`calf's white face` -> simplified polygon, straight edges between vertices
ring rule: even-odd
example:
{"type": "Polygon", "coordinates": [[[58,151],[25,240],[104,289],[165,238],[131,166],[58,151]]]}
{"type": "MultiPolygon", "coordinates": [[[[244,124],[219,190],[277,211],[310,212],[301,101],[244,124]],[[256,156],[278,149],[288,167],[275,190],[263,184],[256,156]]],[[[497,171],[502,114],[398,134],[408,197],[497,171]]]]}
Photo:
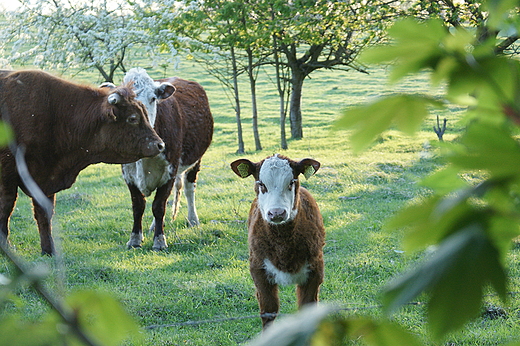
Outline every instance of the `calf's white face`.
{"type": "Polygon", "coordinates": [[[290,221],[294,219],[299,211],[296,205],[299,188],[299,182],[297,178],[301,173],[307,178],[314,174],[320,168],[320,163],[312,159],[304,159],[298,162],[277,154],[267,158],[260,162],[254,163],[246,159],[241,159],[234,161],[231,165],[232,170],[239,176],[243,178],[253,175],[256,178],[257,204],[263,219],[270,224],[282,224],[290,221]]]}
{"type": "Polygon", "coordinates": [[[258,186],[258,205],[264,220],[270,223],[277,224],[283,223],[292,220],[296,216],[297,210],[294,206],[296,195],[296,179],[294,179],[294,172],[290,165],[288,160],[282,159],[276,156],[274,156],[265,160],[261,166],[259,173],[259,179],[256,183],[258,186]]]}
{"type": "Polygon", "coordinates": [[[154,127],[157,114],[157,104],[158,100],[167,98],[173,94],[175,90],[174,86],[169,83],[160,83],[156,82],[148,75],[144,69],[140,68],[133,68],[127,72],[124,78],[124,83],[132,82],[135,94],[136,92],[136,99],[138,100],[146,107],[150,123],[154,127]]]}

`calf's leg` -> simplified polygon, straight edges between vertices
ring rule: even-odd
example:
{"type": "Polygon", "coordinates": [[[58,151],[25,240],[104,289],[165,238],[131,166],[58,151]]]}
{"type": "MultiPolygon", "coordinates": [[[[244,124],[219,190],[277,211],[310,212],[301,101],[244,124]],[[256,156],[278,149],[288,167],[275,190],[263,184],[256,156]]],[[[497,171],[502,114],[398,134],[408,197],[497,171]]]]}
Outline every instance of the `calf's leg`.
{"type": "Polygon", "coordinates": [[[256,287],[256,296],[258,301],[262,323],[262,328],[264,329],[270,325],[274,320],[279,311],[278,285],[270,283],[266,275],[265,269],[261,268],[250,268],[250,272],[256,287]]]}
{"type": "Polygon", "coordinates": [[[318,299],[320,286],[323,280],[323,272],[311,271],[307,280],[304,284],[297,285],[297,289],[298,307],[301,308],[304,304],[314,303],[318,302],[318,299]]]}

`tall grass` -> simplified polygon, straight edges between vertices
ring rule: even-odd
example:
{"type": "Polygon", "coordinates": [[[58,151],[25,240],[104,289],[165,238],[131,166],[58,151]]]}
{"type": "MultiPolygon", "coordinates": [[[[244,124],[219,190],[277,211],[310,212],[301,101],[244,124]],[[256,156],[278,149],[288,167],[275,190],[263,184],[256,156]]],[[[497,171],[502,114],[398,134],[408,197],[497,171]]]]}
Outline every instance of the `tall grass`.
{"type": "MultiPolygon", "coordinates": [[[[54,223],[55,237],[60,238],[66,273],[60,273],[53,259],[40,256],[38,232],[34,223],[29,199],[21,194],[11,221],[11,240],[18,254],[35,265],[44,262],[53,268],[47,284],[59,292],[62,285],[67,293],[84,288],[109,291],[114,294],[143,327],[146,345],[235,345],[245,343],[261,331],[259,317],[230,320],[226,318],[257,316],[258,311],[252,281],[249,277],[246,220],[250,204],[254,196],[252,180],[237,178],[229,168],[229,162],[243,156],[256,161],[279,151],[292,158],[312,157],[322,162],[322,167],[314,177],[302,182],[316,198],[323,214],[327,233],[325,252],[325,281],[322,286],[321,301],[347,308],[344,313],[380,316],[379,291],[390,279],[418,261],[425,254],[406,254],[401,251],[399,231],[390,232],[383,229],[384,221],[401,207],[429,193],[417,183],[423,177],[443,165],[435,145],[437,138],[432,128],[435,118],[428,119],[416,137],[406,137],[395,131],[386,132],[364,153],[354,156],[350,150],[347,130],[333,130],[332,126],[344,108],[393,92],[436,93],[428,87],[426,75],[395,85],[386,85],[385,69],[378,69],[367,75],[354,72],[320,71],[305,82],[303,103],[304,139],[289,142],[289,150],[281,151],[279,146],[278,101],[275,90],[267,77],[259,81],[260,133],[264,151],[255,153],[251,127],[250,106],[247,94],[243,97],[243,121],[247,154],[237,155],[235,115],[227,98],[216,80],[195,64],[186,61],[176,70],[155,69],[140,62],[154,78],[173,75],[198,81],[207,91],[215,120],[214,141],[204,157],[197,188],[197,201],[201,227],[186,228],[186,210],[181,206],[180,216],[174,222],[168,215],[165,225],[170,248],[160,252],[153,252],[151,235],[147,233],[143,248],[127,250],[125,246],[132,226],[131,200],[117,165],[93,165],[83,171],[72,188],[58,193],[54,223]],[[181,325],[185,321],[220,320],[217,322],[181,325]],[[155,325],[165,325],[158,328],[145,328],[155,325]]],[[[520,335],[520,326],[517,295],[512,293],[510,305],[504,306],[490,293],[488,305],[502,307],[507,315],[493,320],[491,313],[472,323],[463,331],[449,337],[447,345],[495,345],[520,335]]],[[[393,318],[429,343],[424,305],[413,305],[404,309],[393,318]]],[[[22,289],[19,293],[20,299],[10,303],[4,313],[20,311],[30,320],[36,320],[47,308],[30,289],[22,289]]],[[[454,140],[462,130],[460,110],[448,109],[437,113],[449,119],[445,140],[454,140]]],[[[282,313],[296,312],[294,287],[282,287],[280,295],[282,313]]],[[[519,291],[518,249],[513,249],[510,258],[511,292],[519,291]]],[[[94,75],[80,73],[75,79],[92,83],[102,82],[94,75]]],[[[9,275],[13,269],[2,258],[0,272],[9,275]]],[[[151,211],[148,207],[144,224],[151,222],[151,211]]]]}

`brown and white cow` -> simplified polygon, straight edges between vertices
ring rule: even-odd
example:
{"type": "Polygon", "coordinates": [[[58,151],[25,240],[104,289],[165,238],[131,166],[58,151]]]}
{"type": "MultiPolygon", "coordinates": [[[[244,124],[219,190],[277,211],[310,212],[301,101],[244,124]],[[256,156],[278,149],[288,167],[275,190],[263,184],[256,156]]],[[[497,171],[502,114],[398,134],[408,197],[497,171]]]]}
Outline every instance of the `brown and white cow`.
{"type": "Polygon", "coordinates": [[[278,285],[297,284],[298,306],[301,308],[305,304],[317,302],[319,291],[324,275],[323,247],[325,243],[325,234],[323,220],[316,201],[305,188],[300,186],[298,175],[302,174],[307,178],[313,175],[320,167],[320,162],[308,158],[297,162],[281,155],[275,155],[255,163],[245,159],[240,159],[231,163],[232,170],[242,178],[252,175],[255,180],[256,197],[251,206],[248,221],[248,233],[250,272],[256,288],[263,328],[274,320],[279,310],[278,285]]]}
{"type": "MultiPolygon", "coordinates": [[[[131,88],[123,86],[113,90],[91,87],[70,82],[41,71],[28,70],[26,71],[0,71],[0,115],[2,120],[10,124],[13,130],[15,144],[25,147],[25,158],[30,174],[46,196],[54,203],[56,193],[71,186],[80,172],[89,165],[102,162],[119,164],[133,162],[143,157],[156,156],[164,150],[164,144],[149,124],[144,106],[135,100],[135,95],[131,88]]],[[[8,147],[0,148],[1,179],[0,186],[0,229],[5,237],[1,237],[6,242],[9,233],[8,224],[17,196],[18,187],[31,196],[17,171],[16,162],[12,152],[8,147]]],[[[33,197],[34,212],[40,235],[42,253],[51,255],[54,251],[50,220],[33,197]]]]}
{"type": "Polygon", "coordinates": [[[190,226],[199,225],[199,220],[195,205],[195,187],[201,159],[211,142],[213,133],[213,120],[206,93],[200,84],[175,77],[155,81],[141,68],[128,70],[123,83],[132,83],[137,97],[147,108],[149,119],[155,130],[165,143],[166,150],[158,157],[141,159],[135,163],[122,165],[123,175],[131,193],[134,219],[133,227],[130,239],[127,244],[128,248],[141,246],[143,240],[142,219],[146,202],[145,197],[156,191],[152,207],[154,218],[151,228],[154,229],[153,250],[161,250],[167,247],[164,231],[164,218],[167,200],[173,188],[174,189],[173,214],[174,219],[178,210],[180,193],[183,185],[188,207],[188,222],[190,226]]]}

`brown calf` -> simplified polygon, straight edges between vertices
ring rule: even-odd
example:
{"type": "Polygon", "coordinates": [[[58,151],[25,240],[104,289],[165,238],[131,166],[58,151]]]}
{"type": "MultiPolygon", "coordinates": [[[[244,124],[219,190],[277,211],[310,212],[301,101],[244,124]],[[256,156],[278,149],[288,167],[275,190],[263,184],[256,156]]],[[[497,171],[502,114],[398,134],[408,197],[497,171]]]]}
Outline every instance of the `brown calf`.
{"type": "MultiPolygon", "coordinates": [[[[164,144],[149,124],[144,107],[136,101],[134,92],[128,87],[122,87],[112,90],[75,84],[41,71],[0,71],[0,118],[9,123],[14,132],[16,144],[25,147],[25,158],[29,172],[45,195],[54,203],[55,193],[71,186],[81,170],[94,163],[129,163],[144,157],[155,156],[164,151],[164,144]]],[[[18,186],[31,197],[31,192],[26,187],[18,173],[14,156],[9,147],[0,148],[1,179],[0,186],[0,231],[6,237],[1,237],[5,243],[9,234],[8,222],[16,201],[18,186]]],[[[33,198],[34,212],[40,234],[42,253],[51,255],[54,251],[50,221],[43,209],[33,198]]]]}
{"type": "Polygon", "coordinates": [[[256,163],[243,158],[230,164],[232,169],[238,176],[243,178],[254,175],[256,198],[252,204],[248,219],[248,237],[250,257],[250,272],[256,288],[263,328],[273,321],[279,310],[278,285],[297,284],[298,306],[318,301],[319,288],[323,280],[324,274],[323,247],[325,243],[325,234],[322,216],[314,199],[306,189],[300,186],[298,178],[301,173],[308,178],[319,169],[320,163],[312,159],[304,159],[298,162],[281,155],[275,155],[256,163]]]}

